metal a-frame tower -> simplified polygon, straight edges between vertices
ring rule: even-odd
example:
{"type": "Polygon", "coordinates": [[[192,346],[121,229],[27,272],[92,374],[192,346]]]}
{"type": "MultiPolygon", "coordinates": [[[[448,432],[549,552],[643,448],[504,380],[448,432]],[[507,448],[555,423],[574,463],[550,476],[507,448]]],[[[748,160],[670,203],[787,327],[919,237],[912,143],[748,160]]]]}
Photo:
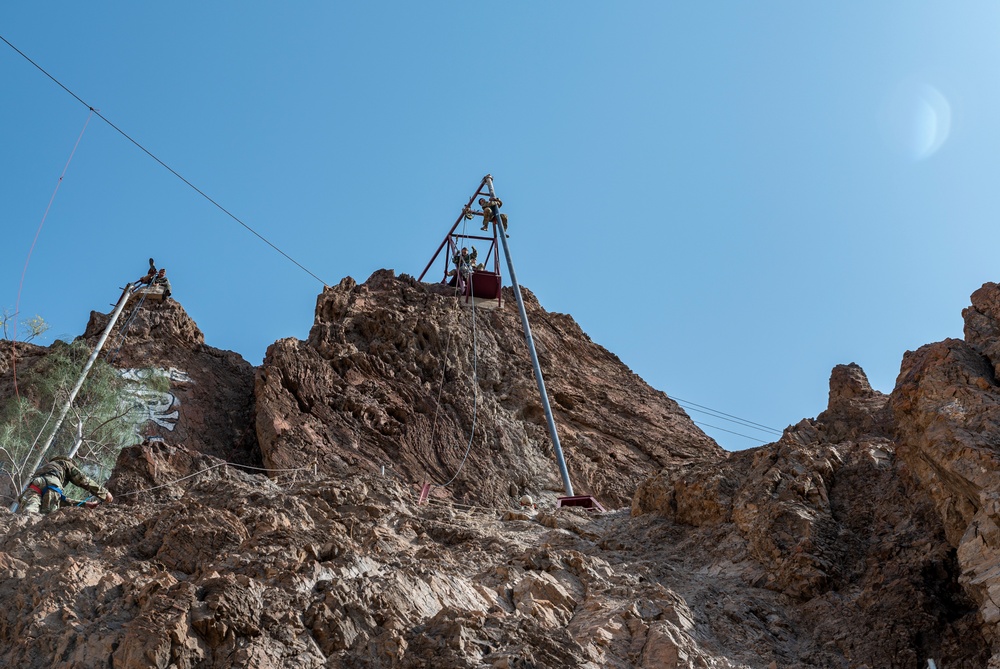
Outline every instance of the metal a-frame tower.
{"type": "MultiPolygon", "coordinates": [[[[523,300],[511,257],[507,236],[498,211],[499,206],[493,207],[492,216],[485,222],[492,227],[492,236],[459,234],[455,232],[461,223],[483,213],[472,208],[477,197],[483,197],[488,201],[496,199],[491,175],[487,173],[418,279],[422,279],[447,245],[450,253],[446,258],[444,277],[447,281],[449,264],[459,251],[458,239],[476,239],[490,242],[482,270],[474,270],[467,281],[461,280],[459,267],[455,267],[456,284],[461,287],[466,302],[490,308],[501,306],[501,280],[499,260],[499,247],[503,249],[515,299],[517,304],[534,373],[566,496],[558,498],[557,506],[576,506],[604,512],[603,506],[592,496],[575,496],[568,472],[547,394],[523,300]],[[486,270],[492,258],[493,271],[486,270]]],[[[427,494],[429,486],[425,486],[422,498],[427,494]]]]}

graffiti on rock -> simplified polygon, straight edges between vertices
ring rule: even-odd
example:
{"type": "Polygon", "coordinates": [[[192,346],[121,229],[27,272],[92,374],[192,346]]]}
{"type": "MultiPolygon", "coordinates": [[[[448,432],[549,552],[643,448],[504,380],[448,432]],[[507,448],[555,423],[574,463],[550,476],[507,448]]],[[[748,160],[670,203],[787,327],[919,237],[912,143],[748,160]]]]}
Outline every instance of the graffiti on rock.
{"type": "Polygon", "coordinates": [[[149,421],[170,431],[174,430],[179,419],[181,402],[171,388],[174,385],[186,385],[194,382],[185,371],[174,368],[165,369],[157,368],[148,369],[125,369],[120,371],[121,378],[139,383],[156,385],[164,380],[169,384],[165,390],[156,390],[145,387],[137,387],[131,392],[133,404],[137,419],[137,436],[142,425],[149,421]]]}

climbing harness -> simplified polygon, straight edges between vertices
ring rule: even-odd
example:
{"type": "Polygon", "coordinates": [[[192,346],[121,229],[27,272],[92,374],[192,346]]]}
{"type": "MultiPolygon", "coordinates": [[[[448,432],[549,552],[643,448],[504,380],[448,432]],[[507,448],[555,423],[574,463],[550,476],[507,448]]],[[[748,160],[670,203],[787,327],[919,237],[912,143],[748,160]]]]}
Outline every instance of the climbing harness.
{"type": "MultiPolygon", "coordinates": [[[[43,489],[34,484],[29,484],[28,489],[29,489],[37,493],[40,497],[44,497],[45,492],[50,490],[56,493],[59,497],[61,501],[68,504],[74,501],[67,497],[64,492],[60,487],[52,485],[46,485],[43,489]]],[[[84,500],[74,505],[77,506],[81,506],[85,504],[85,502],[93,498],[92,495],[84,500]]]]}

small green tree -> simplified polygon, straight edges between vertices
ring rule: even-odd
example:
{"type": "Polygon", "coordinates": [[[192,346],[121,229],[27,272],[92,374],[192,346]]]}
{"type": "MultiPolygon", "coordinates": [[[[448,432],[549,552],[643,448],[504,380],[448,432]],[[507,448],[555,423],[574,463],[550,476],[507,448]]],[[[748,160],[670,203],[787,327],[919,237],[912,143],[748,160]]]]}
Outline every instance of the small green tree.
{"type": "MultiPolygon", "coordinates": [[[[144,391],[164,391],[170,380],[162,375],[150,373],[126,380],[111,364],[99,359],[95,363],[46,455],[48,458],[78,450],[75,457],[88,474],[101,481],[108,477],[121,449],[136,442],[138,433],[149,416],[139,399],[144,391]]],[[[38,456],[38,450],[49,435],[59,411],[66,401],[91,351],[82,341],[69,344],[56,341],[49,353],[32,368],[21,383],[21,396],[10,399],[0,411],[0,464],[8,497],[16,497],[34,472],[29,470],[38,456]]]]}
{"type": "MultiPolygon", "coordinates": [[[[39,337],[49,329],[49,324],[41,317],[37,315],[19,322],[24,329],[20,341],[25,342],[29,342],[39,337]]],[[[5,308],[0,313],[0,329],[2,329],[3,339],[11,340],[15,334],[13,332],[17,314],[5,308]]]]}

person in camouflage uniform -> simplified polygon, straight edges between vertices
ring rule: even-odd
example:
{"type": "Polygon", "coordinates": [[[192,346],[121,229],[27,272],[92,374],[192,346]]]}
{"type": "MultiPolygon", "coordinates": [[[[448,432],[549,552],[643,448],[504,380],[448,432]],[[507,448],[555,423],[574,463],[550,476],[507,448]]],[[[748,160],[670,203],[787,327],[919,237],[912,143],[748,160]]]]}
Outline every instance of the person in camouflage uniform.
{"type": "Polygon", "coordinates": [[[171,285],[165,274],[165,269],[161,268],[153,279],[151,284],[154,286],[163,286],[164,290],[163,295],[164,299],[171,296],[171,285]]]}
{"type": "Polygon", "coordinates": [[[479,203],[483,209],[483,219],[482,231],[487,231],[490,222],[496,219],[497,222],[501,223],[505,234],[507,230],[507,215],[499,212],[500,207],[504,204],[499,198],[492,198],[488,201],[484,198],[480,198],[479,203]]]}
{"type": "Polygon", "coordinates": [[[142,285],[150,286],[157,275],[157,269],[153,258],[149,258],[149,268],[148,272],[133,283],[133,285],[137,288],[142,285]]]}
{"type": "Polygon", "coordinates": [[[463,247],[460,251],[453,256],[453,262],[460,271],[463,276],[468,276],[476,264],[478,256],[478,252],[474,246],[472,246],[472,253],[470,254],[467,247],[463,247]]]}
{"type": "Polygon", "coordinates": [[[37,471],[19,501],[19,507],[22,512],[47,514],[61,506],[76,506],[83,505],[89,508],[96,506],[97,501],[84,502],[66,497],[62,489],[70,481],[107,503],[112,502],[113,496],[109,491],[82,472],[71,459],[65,456],[56,456],[37,471]]]}
{"type": "Polygon", "coordinates": [[[476,265],[476,261],[479,253],[473,245],[471,254],[469,254],[467,247],[462,247],[460,252],[454,254],[452,261],[455,264],[456,268],[448,272],[448,275],[453,277],[448,285],[455,287],[456,285],[463,293],[465,289],[465,284],[469,279],[476,265]]]}

